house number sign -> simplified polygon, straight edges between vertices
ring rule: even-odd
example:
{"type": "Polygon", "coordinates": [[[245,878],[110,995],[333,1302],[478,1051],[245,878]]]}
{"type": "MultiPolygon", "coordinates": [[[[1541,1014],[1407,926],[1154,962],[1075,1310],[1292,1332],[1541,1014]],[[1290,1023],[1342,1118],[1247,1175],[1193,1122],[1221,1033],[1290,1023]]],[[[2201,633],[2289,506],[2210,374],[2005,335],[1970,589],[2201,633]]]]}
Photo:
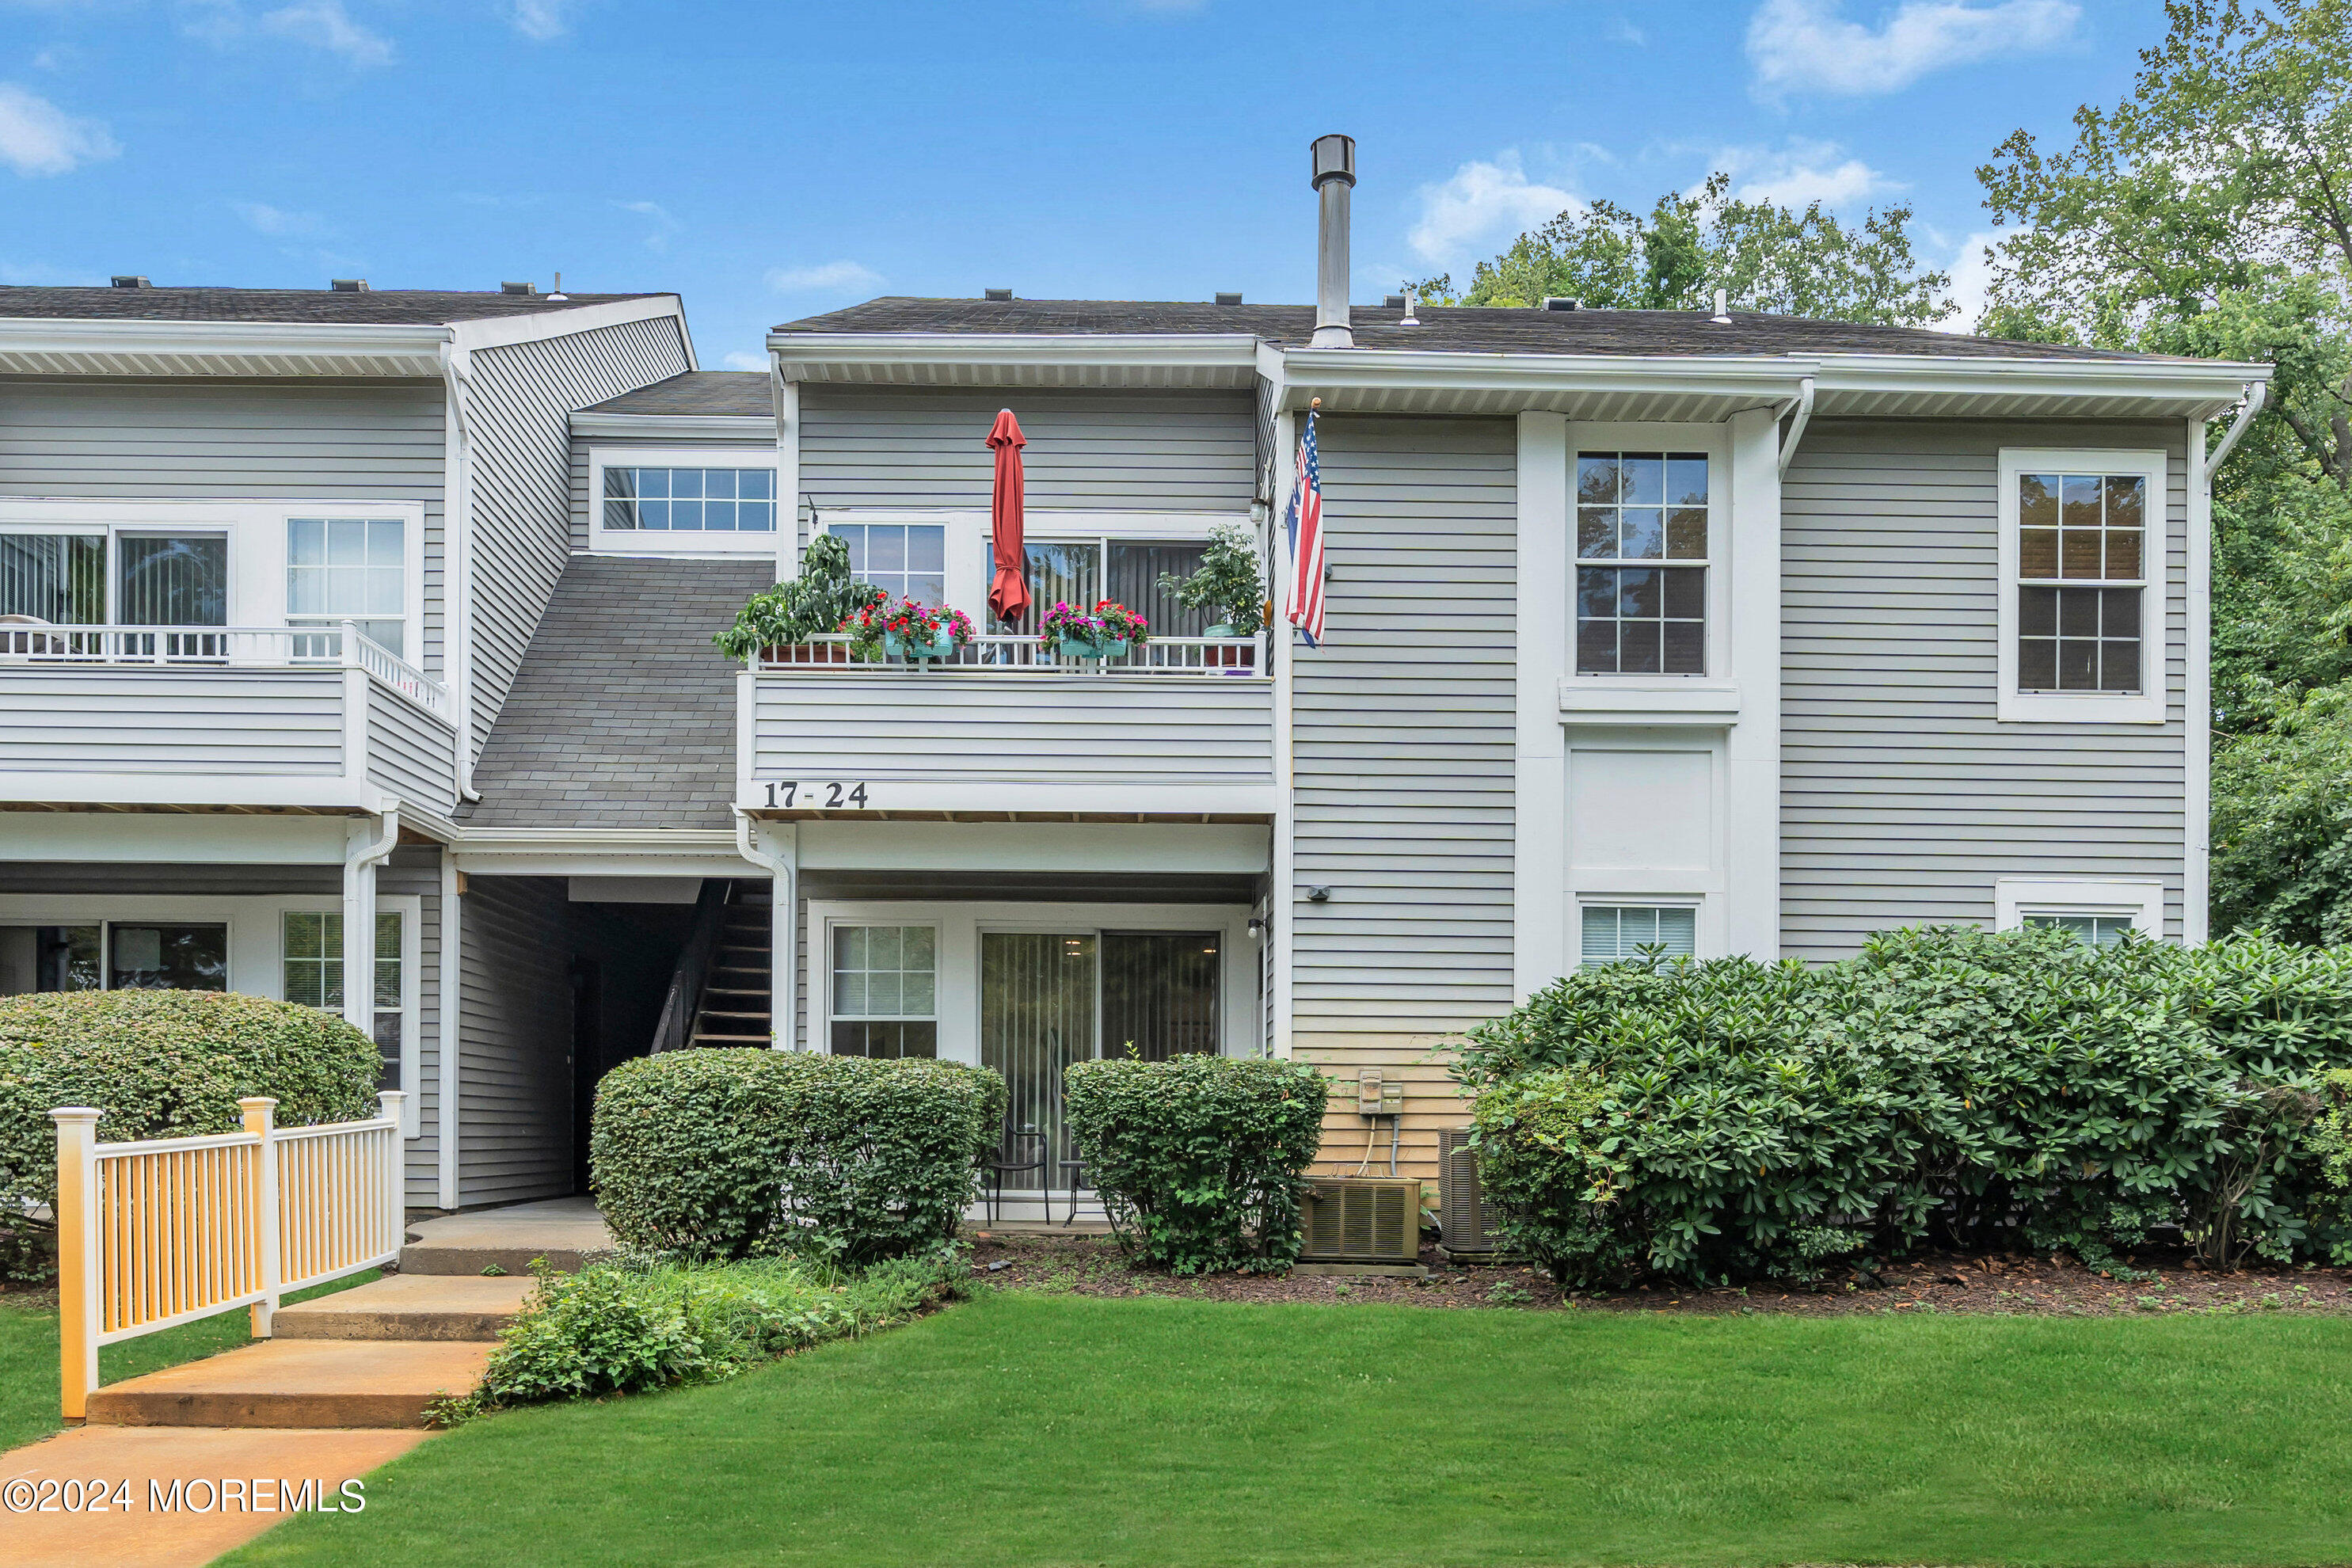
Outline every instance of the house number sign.
{"type": "Polygon", "coordinates": [[[817,783],[764,782],[767,808],[865,809],[868,805],[867,784],[861,781],[832,781],[817,783]]]}

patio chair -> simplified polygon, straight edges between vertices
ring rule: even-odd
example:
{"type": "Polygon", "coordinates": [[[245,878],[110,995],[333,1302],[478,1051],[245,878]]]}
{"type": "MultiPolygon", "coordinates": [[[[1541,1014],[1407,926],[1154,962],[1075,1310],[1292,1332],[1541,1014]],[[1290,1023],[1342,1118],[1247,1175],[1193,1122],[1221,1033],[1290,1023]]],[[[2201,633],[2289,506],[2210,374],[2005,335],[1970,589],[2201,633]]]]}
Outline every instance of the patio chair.
{"type": "Polygon", "coordinates": [[[1008,1121],[1000,1149],[1000,1158],[990,1163],[991,1182],[989,1206],[992,1224],[999,1217],[1006,1176],[1035,1173],[1041,1187],[1046,1189],[1046,1216],[1050,1221],[1050,1188],[1045,1177],[1049,1151],[1047,1135],[1030,1125],[1015,1131],[1008,1121]],[[1024,1160],[1020,1157],[1024,1145],[1034,1141],[1034,1158],[1024,1160]]]}
{"type": "MultiPolygon", "coordinates": [[[[1072,1158],[1060,1161],[1060,1169],[1068,1185],[1070,1208],[1064,1223],[1066,1227],[1074,1224],[1078,1202],[1078,1194],[1084,1184],[1086,1161],[1082,1158],[1072,1158]]],[[[1050,1191],[1048,1194],[1046,1218],[1050,1224],[1050,1191]]]]}

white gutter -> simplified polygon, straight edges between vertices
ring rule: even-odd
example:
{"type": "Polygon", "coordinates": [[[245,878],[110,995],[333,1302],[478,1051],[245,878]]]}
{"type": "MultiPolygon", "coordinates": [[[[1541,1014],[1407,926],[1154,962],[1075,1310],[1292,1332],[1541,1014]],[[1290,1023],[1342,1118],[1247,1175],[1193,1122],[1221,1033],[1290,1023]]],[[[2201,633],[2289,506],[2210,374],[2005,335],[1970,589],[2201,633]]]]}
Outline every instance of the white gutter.
{"type": "Polygon", "coordinates": [[[473,662],[472,484],[469,351],[451,341],[440,345],[440,367],[445,388],[444,610],[444,678],[451,695],[455,774],[459,800],[477,803],[481,797],[473,786],[473,662]]]}
{"type": "Polygon", "coordinates": [[[2204,481],[2210,486],[2211,476],[2241,440],[2267,402],[2267,383],[2260,381],[2249,381],[2242,385],[2244,403],[2218,447],[2204,458],[2202,465],[2204,481]]]}
{"type": "Polygon", "coordinates": [[[1809,375],[1802,379],[1792,424],[1780,448],[1778,462],[1779,475],[1785,479],[1812,414],[1815,399],[1815,377],[1809,375]]]}
{"type": "Polygon", "coordinates": [[[1076,369],[1082,368],[1146,368],[1178,371],[1254,371],[1259,339],[1248,333],[1186,334],[771,332],[767,342],[785,381],[839,379],[838,373],[852,368],[898,370],[923,367],[1076,369]]]}
{"type": "Polygon", "coordinates": [[[374,870],[390,857],[399,843],[399,806],[387,806],[379,816],[381,837],[372,844],[358,837],[355,824],[347,837],[341,880],[342,908],[343,1017],[370,1038],[373,1038],[374,1004],[374,870]]]}
{"type": "Polygon", "coordinates": [[[781,853],[772,852],[761,844],[758,825],[740,806],[735,808],[738,852],[742,858],[768,870],[772,879],[771,929],[771,1018],[774,1049],[798,1049],[797,988],[797,825],[788,825],[785,848],[781,853]]]}

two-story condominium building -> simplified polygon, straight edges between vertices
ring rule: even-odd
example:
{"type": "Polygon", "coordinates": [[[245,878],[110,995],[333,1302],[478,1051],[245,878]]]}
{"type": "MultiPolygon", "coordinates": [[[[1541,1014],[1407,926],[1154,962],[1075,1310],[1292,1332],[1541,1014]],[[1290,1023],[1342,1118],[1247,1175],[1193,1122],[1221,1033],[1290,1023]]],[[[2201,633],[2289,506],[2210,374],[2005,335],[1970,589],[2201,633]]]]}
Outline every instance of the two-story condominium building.
{"type": "Polygon", "coordinates": [[[697,370],[674,298],[0,289],[0,987],[208,984],[338,1005],[373,1029],[417,1103],[411,1200],[452,1208],[574,1191],[594,1079],[621,1057],[700,1042],[975,1060],[1007,1073],[1028,1190],[1081,1181],[1059,1123],[1060,1068],[1097,1054],[1269,1051],[1408,1083],[1392,1122],[1335,1099],[1326,1168],[1377,1160],[1431,1175],[1437,1131],[1465,1116],[1435,1052],[1569,968],[1642,948],[1832,960],[1895,924],[2047,921],[2195,942],[2204,936],[2208,450],[2260,395],[2258,368],[1737,313],[1318,306],[887,299],[775,329],[765,374],[697,370]],[[982,635],[949,661],[855,663],[801,647],[730,662],[710,639],[820,531],[842,538],[865,579],[971,614],[982,635]],[[1254,530],[1277,567],[1299,439],[1318,405],[1328,619],[1322,642],[1218,637],[1166,595],[1221,522],[1254,530]],[[1064,659],[987,616],[992,421],[1008,407],[1025,432],[1027,574],[1038,601],[1121,599],[1160,635],[1123,658],[1064,659]]]}

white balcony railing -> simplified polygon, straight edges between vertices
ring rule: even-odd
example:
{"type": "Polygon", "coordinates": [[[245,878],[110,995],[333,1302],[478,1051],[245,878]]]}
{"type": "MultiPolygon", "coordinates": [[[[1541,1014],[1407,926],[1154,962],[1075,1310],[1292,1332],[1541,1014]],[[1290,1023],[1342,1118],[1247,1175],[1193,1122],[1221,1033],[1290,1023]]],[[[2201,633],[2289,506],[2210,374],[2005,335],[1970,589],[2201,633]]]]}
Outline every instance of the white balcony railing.
{"type": "Polygon", "coordinates": [[[291,627],[136,626],[0,624],[0,665],[89,665],[215,668],[356,668],[446,721],[453,711],[446,689],[346,623],[340,626],[291,627]]]}
{"type": "Polygon", "coordinates": [[[891,656],[876,662],[856,662],[849,649],[846,635],[824,636],[806,643],[767,648],[752,662],[756,670],[795,674],[869,673],[880,670],[959,674],[1030,674],[1172,677],[1264,677],[1265,667],[1261,639],[1257,637],[1218,638],[1193,637],[1154,637],[1115,657],[1099,658],[1063,657],[1031,635],[979,635],[944,658],[918,659],[891,656]]]}

